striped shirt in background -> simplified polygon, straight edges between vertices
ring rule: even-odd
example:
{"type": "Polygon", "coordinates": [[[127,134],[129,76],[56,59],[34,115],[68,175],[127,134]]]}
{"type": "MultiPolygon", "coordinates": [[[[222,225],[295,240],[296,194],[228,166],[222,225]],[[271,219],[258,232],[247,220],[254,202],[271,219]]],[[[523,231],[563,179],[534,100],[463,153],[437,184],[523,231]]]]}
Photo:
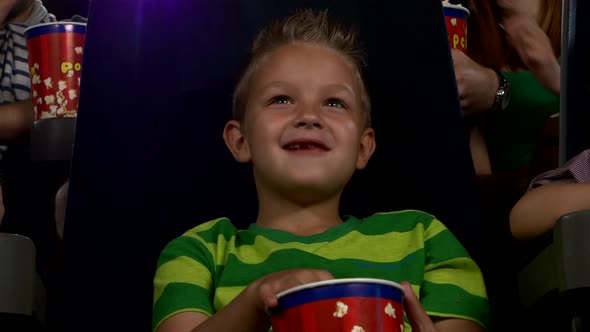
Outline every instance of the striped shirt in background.
{"type": "MultiPolygon", "coordinates": [[[[27,27],[42,23],[56,22],[56,17],[49,13],[40,0],[36,0],[33,5],[33,10],[31,16],[23,23],[8,24],[4,27],[0,29],[0,105],[31,99],[31,86],[29,70],[27,44],[24,32],[27,27]]],[[[6,150],[6,146],[0,146],[0,159],[2,159],[6,150]]]]}
{"type": "Polygon", "coordinates": [[[561,167],[544,173],[534,178],[529,186],[529,190],[548,184],[555,184],[562,183],[560,184],[583,183],[590,183],[590,149],[587,149],[576,156],[567,162],[561,167]]]}
{"type": "MultiPolygon", "coordinates": [[[[161,253],[154,280],[153,330],[157,330],[161,323],[172,315],[184,312],[198,312],[210,316],[228,304],[253,281],[271,273],[283,270],[304,268],[328,270],[337,278],[378,278],[396,282],[409,281],[428,314],[434,316],[460,318],[470,320],[484,326],[488,324],[488,302],[483,279],[479,268],[459,242],[442,223],[432,216],[423,212],[409,210],[397,212],[377,214],[361,220],[353,217],[347,217],[344,223],[323,233],[310,236],[298,236],[285,232],[252,225],[246,230],[237,230],[228,219],[222,218],[199,225],[169,243],[161,253]]],[[[405,331],[412,331],[406,318],[405,331]]]]}

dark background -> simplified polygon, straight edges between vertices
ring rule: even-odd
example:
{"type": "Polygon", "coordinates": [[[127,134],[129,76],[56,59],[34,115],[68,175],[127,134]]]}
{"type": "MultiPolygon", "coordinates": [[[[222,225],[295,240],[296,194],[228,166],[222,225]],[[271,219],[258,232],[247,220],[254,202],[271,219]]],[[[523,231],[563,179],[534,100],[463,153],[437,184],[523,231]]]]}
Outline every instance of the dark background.
{"type": "Polygon", "coordinates": [[[43,4],[48,10],[48,11],[56,16],[58,20],[70,19],[73,15],[79,15],[85,17],[89,16],[88,15],[90,0],[42,0],[43,4]]]}

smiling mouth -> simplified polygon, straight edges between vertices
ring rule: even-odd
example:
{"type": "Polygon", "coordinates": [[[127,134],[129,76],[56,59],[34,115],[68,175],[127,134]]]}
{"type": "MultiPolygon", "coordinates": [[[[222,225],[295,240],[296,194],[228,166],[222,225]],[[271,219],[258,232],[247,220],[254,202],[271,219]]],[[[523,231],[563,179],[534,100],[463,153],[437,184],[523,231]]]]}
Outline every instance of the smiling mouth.
{"type": "Polygon", "coordinates": [[[283,146],[283,149],[289,151],[328,151],[329,149],[324,145],[320,143],[316,142],[292,142],[294,143],[290,143],[283,146]]]}

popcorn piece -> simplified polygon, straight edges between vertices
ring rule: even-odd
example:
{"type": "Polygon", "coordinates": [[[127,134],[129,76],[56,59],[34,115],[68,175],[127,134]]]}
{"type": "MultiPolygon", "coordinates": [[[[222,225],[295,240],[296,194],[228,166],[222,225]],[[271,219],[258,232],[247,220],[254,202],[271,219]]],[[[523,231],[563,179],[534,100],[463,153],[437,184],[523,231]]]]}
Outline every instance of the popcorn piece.
{"type": "Polygon", "coordinates": [[[65,113],[65,111],[63,107],[59,107],[61,108],[58,108],[56,112],[58,116],[59,115],[64,115],[65,113]]]}
{"type": "Polygon", "coordinates": [[[73,89],[70,89],[68,92],[70,100],[72,100],[76,98],[77,98],[77,91],[73,89]]]}
{"type": "Polygon", "coordinates": [[[354,326],[352,330],[350,331],[353,332],[365,332],[365,331],[362,327],[358,326],[354,326]]]}
{"type": "Polygon", "coordinates": [[[43,103],[43,100],[40,96],[37,100],[37,104],[40,105],[43,103]]]}
{"type": "Polygon", "coordinates": [[[396,315],[395,308],[393,307],[391,303],[388,303],[384,310],[387,315],[395,319],[396,317],[397,319],[396,315]]]}
{"type": "Polygon", "coordinates": [[[35,63],[33,67],[34,68],[37,70],[39,70],[40,67],[38,63],[35,63]]]}
{"type": "Polygon", "coordinates": [[[452,26],[456,26],[457,24],[457,19],[455,18],[453,18],[449,21],[451,21],[452,26]]]}
{"type": "Polygon", "coordinates": [[[51,114],[56,114],[57,112],[57,106],[55,105],[51,105],[50,108],[51,114]]]}
{"type": "Polygon", "coordinates": [[[47,95],[49,96],[45,96],[44,100],[47,105],[51,105],[55,103],[55,96],[51,95],[47,95]]]}
{"type": "Polygon", "coordinates": [[[48,112],[42,112],[40,118],[43,119],[52,117],[52,113],[48,112]]]}
{"type": "Polygon", "coordinates": [[[341,318],[347,314],[348,310],[348,305],[347,305],[340,301],[339,300],[336,304],[335,312],[333,314],[334,318],[335,317],[341,318]]]}
{"type": "Polygon", "coordinates": [[[74,48],[76,49],[75,50],[76,54],[82,54],[83,52],[83,48],[79,46],[74,48]]]}
{"type": "Polygon", "coordinates": [[[62,105],[65,99],[65,97],[62,91],[58,91],[56,94],[57,99],[57,103],[60,105],[62,105]]]}
{"type": "Polygon", "coordinates": [[[69,79],[70,78],[74,76],[74,72],[73,70],[69,70],[66,75],[69,79]]]}
{"type": "Polygon", "coordinates": [[[47,89],[49,89],[53,88],[53,82],[51,77],[49,77],[43,81],[47,89]]]}
{"type": "Polygon", "coordinates": [[[32,83],[35,84],[40,84],[41,82],[40,76],[38,75],[33,75],[32,78],[32,83]]]}
{"type": "Polygon", "coordinates": [[[33,98],[37,98],[38,96],[38,92],[37,91],[33,89],[33,93],[32,94],[33,98]]]}
{"type": "Polygon", "coordinates": [[[63,91],[63,90],[67,89],[67,85],[66,81],[60,80],[59,83],[58,81],[59,91],[63,91]]]}
{"type": "Polygon", "coordinates": [[[400,332],[403,332],[404,330],[404,324],[402,324],[404,323],[400,324],[400,332]]]}

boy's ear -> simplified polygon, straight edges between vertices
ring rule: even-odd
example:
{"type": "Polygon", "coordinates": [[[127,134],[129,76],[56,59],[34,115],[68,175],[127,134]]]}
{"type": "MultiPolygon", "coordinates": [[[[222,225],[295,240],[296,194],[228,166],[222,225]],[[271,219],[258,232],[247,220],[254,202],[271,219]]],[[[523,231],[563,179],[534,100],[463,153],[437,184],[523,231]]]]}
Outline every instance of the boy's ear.
{"type": "Polygon", "coordinates": [[[241,125],[238,121],[232,120],[225,125],[223,136],[226,145],[237,161],[244,163],[250,162],[251,157],[248,144],[242,130],[241,125]]]}
{"type": "Polygon", "coordinates": [[[375,136],[374,130],[372,128],[368,128],[364,130],[364,131],[361,137],[359,151],[356,166],[359,171],[365,168],[376,147],[375,136]]]}

